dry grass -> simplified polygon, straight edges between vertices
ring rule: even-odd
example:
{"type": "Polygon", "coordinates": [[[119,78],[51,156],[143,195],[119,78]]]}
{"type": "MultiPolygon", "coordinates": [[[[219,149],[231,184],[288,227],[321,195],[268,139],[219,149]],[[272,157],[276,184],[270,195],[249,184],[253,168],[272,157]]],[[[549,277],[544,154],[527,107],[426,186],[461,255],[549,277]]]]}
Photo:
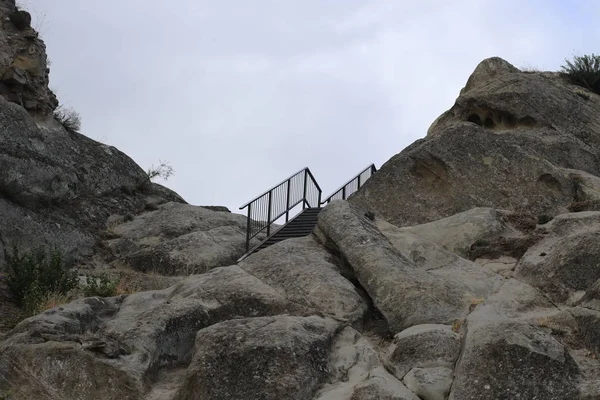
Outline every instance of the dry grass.
{"type": "Polygon", "coordinates": [[[452,322],[452,330],[456,333],[458,333],[463,325],[465,321],[464,319],[457,319],[452,322]]]}
{"type": "Polygon", "coordinates": [[[45,295],[35,306],[32,310],[33,315],[36,315],[45,311],[49,310],[58,306],[69,302],[70,300],[68,296],[58,293],[54,292],[50,292],[45,295]]]}

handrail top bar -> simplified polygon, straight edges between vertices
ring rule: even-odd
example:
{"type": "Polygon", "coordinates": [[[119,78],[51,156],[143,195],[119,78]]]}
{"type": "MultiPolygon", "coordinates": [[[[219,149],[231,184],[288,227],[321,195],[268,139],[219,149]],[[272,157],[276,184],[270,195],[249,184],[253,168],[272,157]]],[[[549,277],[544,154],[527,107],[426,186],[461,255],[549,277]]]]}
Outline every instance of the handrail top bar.
{"type": "Polygon", "coordinates": [[[351,179],[334,191],[322,202],[319,204],[324,204],[329,200],[341,190],[347,186],[348,184],[352,182],[365,172],[369,170],[375,168],[375,166],[373,162],[372,164],[365,168],[351,179]]]}
{"type": "Polygon", "coordinates": [[[320,190],[321,190],[318,186],[315,179],[310,170],[308,167],[306,167],[293,174],[262,194],[258,196],[252,200],[248,202],[239,208],[241,210],[243,209],[255,201],[266,195],[274,189],[280,186],[293,178],[303,172],[307,171],[311,176],[314,182],[320,190]]]}

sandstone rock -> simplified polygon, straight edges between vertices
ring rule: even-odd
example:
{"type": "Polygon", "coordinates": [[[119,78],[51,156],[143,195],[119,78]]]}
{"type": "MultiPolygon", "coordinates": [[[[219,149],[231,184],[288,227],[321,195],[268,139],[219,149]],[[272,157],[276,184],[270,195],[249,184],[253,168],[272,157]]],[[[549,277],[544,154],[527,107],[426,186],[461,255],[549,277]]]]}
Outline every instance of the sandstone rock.
{"type": "Polygon", "coordinates": [[[315,309],[334,318],[354,323],[361,319],[367,310],[367,305],[350,282],[341,276],[333,258],[324,248],[320,246],[310,237],[290,239],[271,246],[252,255],[241,262],[239,266],[246,271],[281,292],[283,296],[292,301],[315,309]]]}
{"type": "Polygon", "coordinates": [[[405,229],[398,228],[378,218],[376,224],[381,233],[386,237],[399,253],[411,261],[419,268],[428,271],[432,274],[458,286],[467,286],[477,293],[485,294],[493,291],[501,284],[502,279],[480,266],[453,253],[428,240],[416,235],[405,229]]]}
{"type": "Polygon", "coordinates": [[[403,379],[410,370],[416,368],[435,368],[439,367],[448,368],[452,368],[458,357],[461,349],[461,339],[459,335],[452,330],[452,326],[428,324],[429,325],[417,325],[409,328],[395,335],[394,340],[388,351],[388,358],[385,362],[398,379],[403,379]]]}
{"type": "Polygon", "coordinates": [[[186,275],[206,272],[212,268],[234,264],[239,257],[246,252],[246,218],[242,215],[212,211],[202,207],[170,202],[160,206],[157,210],[140,215],[130,221],[112,227],[110,232],[118,237],[107,242],[108,247],[112,250],[118,260],[115,264],[124,264],[136,270],[146,272],[155,272],[165,275],[186,275]]]}
{"type": "Polygon", "coordinates": [[[445,400],[449,394],[453,379],[453,373],[452,369],[441,367],[435,368],[414,368],[404,377],[403,381],[408,388],[424,400],[445,400]]]}
{"type": "Polygon", "coordinates": [[[534,321],[559,312],[556,308],[531,286],[511,279],[506,282],[500,291],[482,303],[468,316],[465,327],[466,333],[463,351],[455,370],[455,378],[450,396],[450,400],[476,399],[527,398],[560,399],[577,398],[579,378],[579,372],[576,364],[566,348],[553,337],[550,330],[535,325],[534,321]]]}
{"type": "Polygon", "coordinates": [[[208,400],[243,399],[263,399],[267,400],[292,399],[303,400],[311,398],[327,375],[327,364],[329,351],[337,326],[334,321],[317,317],[303,317],[281,316],[232,320],[213,325],[198,332],[193,359],[183,385],[176,395],[174,400],[196,399],[200,398],[208,400]]]}
{"type": "Polygon", "coordinates": [[[314,398],[318,400],[419,400],[416,396],[391,374],[386,371],[380,360],[376,349],[371,345],[367,339],[352,328],[345,328],[339,333],[333,344],[329,360],[329,369],[330,373],[329,380],[314,398]]]}
{"type": "Polygon", "coordinates": [[[565,216],[552,221],[547,228],[550,234],[527,251],[518,264],[515,270],[515,277],[521,280],[541,289],[557,302],[575,301],[600,278],[600,268],[597,264],[597,260],[600,253],[600,226],[597,222],[581,225],[577,222],[585,218],[588,222],[592,222],[583,216],[573,215],[575,221],[568,221],[569,217],[565,216]],[[562,234],[551,234],[558,230],[562,234]]]}
{"type": "Polygon", "coordinates": [[[408,227],[402,229],[422,237],[437,244],[450,251],[459,254],[467,249],[474,243],[479,240],[488,239],[502,234],[507,235],[512,234],[514,230],[509,227],[502,219],[503,215],[495,209],[487,208],[473,208],[473,209],[425,224],[408,227]]]}
{"type": "Polygon", "coordinates": [[[479,282],[476,286],[470,288],[469,283],[451,279],[447,276],[442,277],[421,269],[408,259],[399,253],[370,220],[363,216],[361,211],[346,201],[334,201],[322,210],[319,216],[318,227],[337,248],[343,257],[347,260],[357,279],[370,296],[378,310],[383,314],[393,332],[398,332],[413,325],[431,323],[449,323],[467,315],[473,299],[484,297],[494,291],[494,282],[488,284],[479,282]]]}
{"type": "Polygon", "coordinates": [[[93,298],[82,299],[53,309],[21,322],[0,344],[0,376],[5,377],[0,383],[0,390],[11,390],[25,398],[35,398],[52,395],[64,399],[79,399],[83,398],[106,399],[123,398],[140,399],[150,392],[162,370],[188,365],[191,360],[196,334],[199,330],[225,320],[283,314],[310,314],[310,310],[288,302],[262,282],[235,266],[226,268],[218,268],[206,274],[191,277],[167,289],[105,299],[93,298]],[[110,391],[105,387],[109,381],[110,391]],[[81,379],[79,385],[72,384],[81,379]]]}
{"type": "Polygon", "coordinates": [[[572,189],[578,182],[566,169],[582,171],[596,176],[600,176],[600,101],[589,101],[577,95],[570,84],[559,75],[520,73],[508,63],[497,59],[488,59],[481,63],[453,107],[435,122],[425,139],[416,142],[385,163],[350,200],[397,226],[406,226],[426,223],[477,207],[487,207],[510,210],[525,210],[537,215],[556,215],[566,211],[566,207],[573,199],[572,189]]]}

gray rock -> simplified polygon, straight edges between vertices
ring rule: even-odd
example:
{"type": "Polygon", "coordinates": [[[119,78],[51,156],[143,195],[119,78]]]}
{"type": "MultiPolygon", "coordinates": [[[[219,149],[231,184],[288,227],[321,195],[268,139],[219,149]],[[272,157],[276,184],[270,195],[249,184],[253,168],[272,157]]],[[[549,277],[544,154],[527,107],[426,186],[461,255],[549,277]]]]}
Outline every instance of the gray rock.
{"type": "Polygon", "coordinates": [[[600,101],[597,95],[591,94],[587,100],[578,95],[576,88],[558,74],[532,74],[522,73],[505,61],[493,57],[481,62],[452,108],[435,121],[426,137],[409,146],[383,165],[349,200],[398,226],[407,226],[426,223],[477,207],[487,207],[510,210],[526,210],[536,215],[555,215],[565,212],[579,183],[566,169],[582,171],[600,177],[600,101]]]}
{"type": "Polygon", "coordinates": [[[404,377],[403,381],[408,388],[424,400],[443,400],[447,399],[453,380],[453,372],[451,368],[437,367],[435,368],[414,368],[404,377]]]}
{"type": "Polygon", "coordinates": [[[328,368],[330,372],[328,381],[315,397],[315,400],[417,400],[419,399],[398,380],[386,370],[381,362],[377,351],[366,338],[353,329],[348,327],[342,330],[335,339],[330,355],[328,368]]]}
{"type": "Polygon", "coordinates": [[[340,275],[339,268],[335,265],[336,261],[323,247],[318,245],[311,237],[285,240],[260,251],[243,260],[239,265],[244,270],[260,279],[272,287],[280,291],[282,295],[291,301],[313,308],[334,318],[354,323],[361,319],[367,310],[367,305],[350,282],[340,275]]]}
{"type": "Polygon", "coordinates": [[[11,101],[24,106],[34,113],[49,114],[59,105],[55,95],[48,87],[49,82],[48,69],[48,59],[46,53],[46,47],[43,41],[38,38],[38,34],[31,27],[31,15],[26,11],[17,9],[14,1],[4,2],[0,5],[0,51],[0,95],[11,101]]]}
{"type": "Polygon", "coordinates": [[[487,239],[501,235],[511,234],[513,232],[502,219],[503,214],[496,210],[491,208],[475,208],[438,220],[428,223],[409,227],[401,228],[404,230],[422,237],[454,253],[459,254],[469,247],[478,240],[487,239]]]}
{"type": "MultiPolygon", "coordinates": [[[[552,233],[558,229],[562,234],[550,234],[528,250],[519,262],[515,270],[515,277],[534,286],[539,288],[549,295],[554,301],[571,303],[579,299],[600,277],[600,267],[597,263],[600,252],[600,223],[591,223],[577,227],[576,223],[560,224],[566,217],[552,222],[548,229],[552,233]],[[567,228],[569,224],[571,228],[567,228]]],[[[579,216],[576,220],[582,220],[579,216]]]]}
{"type": "Polygon", "coordinates": [[[110,232],[118,237],[106,242],[117,258],[116,265],[125,265],[139,271],[159,273],[165,275],[186,275],[205,272],[215,267],[235,264],[236,260],[246,252],[246,218],[242,215],[212,211],[205,208],[186,204],[170,202],[158,207],[158,210],[140,215],[132,220],[112,227],[110,232]]]}
{"type": "Polygon", "coordinates": [[[449,400],[478,399],[490,399],[535,398],[554,400],[576,398],[579,391],[579,372],[576,364],[566,348],[553,337],[550,330],[541,326],[542,319],[549,315],[554,315],[559,311],[537,291],[529,285],[513,280],[508,280],[499,292],[485,300],[468,316],[465,326],[466,333],[463,350],[454,372],[455,377],[449,400]]]}
{"type": "Polygon", "coordinates": [[[357,279],[372,299],[374,304],[386,319],[392,332],[398,332],[416,324],[439,323],[448,324],[467,315],[473,299],[487,296],[494,289],[492,284],[482,291],[481,286],[469,287],[469,282],[457,282],[421,269],[408,259],[400,254],[372,222],[362,215],[361,211],[346,201],[334,201],[322,210],[319,216],[318,227],[337,248],[343,257],[347,260],[357,279]]]}
{"type": "Polygon", "coordinates": [[[475,293],[485,295],[494,292],[502,283],[503,279],[486,269],[449,251],[435,243],[415,234],[405,229],[394,226],[381,219],[377,219],[376,224],[381,233],[386,237],[399,253],[411,261],[418,267],[429,272],[433,275],[441,278],[450,283],[460,286],[468,286],[475,293]]]}
{"type": "Polygon", "coordinates": [[[198,332],[192,363],[188,369],[186,379],[174,399],[181,400],[202,398],[207,400],[246,399],[250,400],[259,399],[269,400],[290,399],[304,400],[312,397],[327,375],[327,364],[331,343],[338,325],[332,320],[315,317],[304,317],[278,316],[235,320],[218,323],[198,332]]]}
{"type": "Polygon", "coordinates": [[[414,368],[433,368],[437,367],[452,368],[460,353],[461,349],[461,336],[452,330],[452,326],[428,324],[429,325],[417,325],[409,328],[395,335],[393,342],[389,349],[386,364],[398,379],[403,379],[408,372],[414,368]]]}
{"type": "Polygon", "coordinates": [[[196,334],[199,330],[225,320],[283,314],[311,314],[310,310],[289,302],[278,295],[276,291],[234,265],[226,268],[218,268],[206,274],[190,277],[167,289],[105,299],[95,298],[82,299],[50,310],[22,322],[0,342],[0,376],[5,377],[0,383],[0,390],[13,390],[28,399],[51,394],[64,399],[88,399],[143,398],[148,393],[162,370],[188,366],[192,357],[196,334]],[[110,380],[110,391],[105,387],[110,380]]]}

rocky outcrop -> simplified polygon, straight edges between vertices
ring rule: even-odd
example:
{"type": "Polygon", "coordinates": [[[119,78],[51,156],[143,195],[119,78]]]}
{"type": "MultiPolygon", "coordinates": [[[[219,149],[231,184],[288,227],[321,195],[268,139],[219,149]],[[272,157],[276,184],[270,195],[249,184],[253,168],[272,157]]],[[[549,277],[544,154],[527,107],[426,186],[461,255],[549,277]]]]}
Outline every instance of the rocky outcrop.
{"type": "Polygon", "coordinates": [[[0,93],[6,100],[20,105],[29,111],[46,115],[51,113],[58,105],[58,100],[48,86],[49,82],[49,63],[44,42],[38,37],[38,33],[31,27],[31,15],[26,11],[17,9],[14,0],[0,0],[0,93]]]}
{"type": "MultiPolygon", "coordinates": [[[[465,317],[474,299],[485,297],[492,293],[501,280],[497,275],[468,264],[458,263],[447,268],[432,268],[430,272],[425,265],[421,268],[395,248],[392,244],[359,209],[344,201],[335,201],[324,209],[319,216],[318,227],[329,239],[348,263],[357,279],[386,319],[392,332],[396,333],[413,325],[434,323],[439,324],[450,324],[453,320],[465,317]],[[471,277],[464,279],[468,274],[460,272],[464,267],[471,273],[471,277]]],[[[425,259],[436,255],[435,249],[424,255],[425,259]]]]}
{"type": "Polygon", "coordinates": [[[527,211],[537,215],[555,215],[565,212],[568,205],[584,192],[579,189],[580,181],[573,174],[573,170],[600,176],[600,96],[575,86],[570,84],[557,73],[523,73],[505,61],[496,57],[484,61],[478,66],[452,108],[435,121],[429,130],[427,137],[412,144],[384,164],[350,200],[398,226],[421,224],[444,218],[475,207],[490,207],[500,209],[527,211]]]}
{"type": "Polygon", "coordinates": [[[109,227],[110,234],[115,238],[103,242],[112,252],[115,258],[114,265],[127,267],[142,272],[150,272],[166,275],[187,275],[205,272],[215,267],[231,265],[246,252],[246,219],[243,215],[212,211],[207,208],[172,202],[158,206],[154,210],[121,222],[109,227]]]}
{"type": "Polygon", "coordinates": [[[286,240],[254,254],[242,261],[239,265],[242,269],[263,281],[279,291],[285,297],[291,301],[313,308],[335,319],[355,323],[362,319],[367,310],[367,304],[350,281],[342,276],[338,261],[328,251],[318,244],[310,237],[286,240]]]}
{"type": "MultiPolygon", "coordinates": [[[[19,105],[0,99],[0,172],[0,251],[14,243],[60,245],[71,256],[100,269],[156,277],[169,288],[126,294],[109,298],[90,297],[72,301],[24,320],[0,339],[0,398],[123,399],[176,400],[193,399],[435,400],[502,399],[592,400],[600,398],[600,273],[596,264],[600,211],[565,213],[600,200],[600,181],[598,177],[599,97],[574,88],[552,73],[525,74],[497,57],[482,62],[471,76],[455,105],[432,125],[427,135],[385,164],[350,201],[334,201],[321,211],[314,235],[280,242],[233,264],[245,250],[246,218],[219,207],[189,205],[173,191],[148,182],[147,175],[126,155],[48,121],[35,120],[19,105]]],[[[9,20],[14,29],[27,29],[27,15],[20,13],[9,20]]]]}

